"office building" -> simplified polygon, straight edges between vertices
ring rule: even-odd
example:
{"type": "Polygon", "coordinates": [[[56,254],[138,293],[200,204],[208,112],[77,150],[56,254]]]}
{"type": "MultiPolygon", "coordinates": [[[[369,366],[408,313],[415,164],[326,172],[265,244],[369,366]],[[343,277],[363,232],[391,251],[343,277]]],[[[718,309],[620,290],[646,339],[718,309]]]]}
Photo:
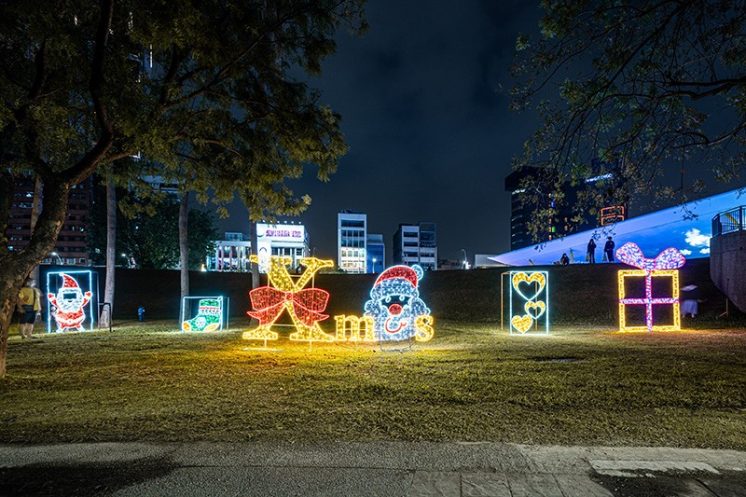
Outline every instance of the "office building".
{"type": "Polygon", "coordinates": [[[206,270],[211,271],[244,272],[250,271],[249,256],[251,252],[251,244],[247,236],[239,232],[226,232],[223,240],[215,241],[215,249],[214,256],[207,258],[206,265],[206,270]]]}
{"type": "Polygon", "coordinates": [[[268,260],[267,255],[278,256],[286,256],[291,258],[291,267],[296,268],[300,265],[300,259],[310,255],[308,233],[303,225],[291,223],[274,224],[256,223],[257,239],[257,251],[260,261],[260,270],[266,273],[268,260]]]}
{"type": "Polygon", "coordinates": [[[438,268],[437,249],[437,236],[436,225],[433,223],[421,223],[417,224],[400,224],[398,229],[393,238],[393,260],[394,264],[412,265],[417,264],[423,267],[423,269],[434,270],[438,268]]]}
{"type": "MultiPolygon", "coordinates": [[[[68,209],[66,217],[57,239],[54,250],[43,259],[42,264],[72,265],[85,266],[90,265],[87,235],[87,228],[91,211],[92,195],[92,181],[90,178],[71,188],[68,203],[68,209]]],[[[23,176],[17,178],[13,195],[10,218],[6,231],[9,251],[22,251],[28,244],[31,237],[31,218],[34,196],[34,181],[32,177],[23,176]]]]}
{"type": "Polygon", "coordinates": [[[553,196],[556,181],[546,175],[544,170],[534,167],[523,167],[513,172],[505,178],[505,190],[511,193],[511,251],[535,245],[536,241],[529,231],[529,224],[538,209],[556,209],[555,215],[538,234],[538,241],[548,241],[567,236],[573,233],[620,221],[626,219],[626,205],[615,206],[603,209],[598,219],[587,218],[578,223],[574,219],[577,214],[574,210],[581,192],[591,187],[605,187],[612,191],[614,187],[613,181],[614,175],[610,173],[594,175],[575,185],[567,182],[562,186],[564,197],[561,205],[557,205],[553,196]],[[538,198],[539,206],[530,202],[534,197],[538,198]],[[528,191],[527,182],[532,185],[528,191]]]}
{"type": "Polygon", "coordinates": [[[362,213],[346,210],[339,213],[337,217],[338,245],[338,266],[340,270],[352,273],[363,273],[367,272],[367,215],[362,213]]]}
{"type": "MultiPolygon", "coordinates": [[[[295,268],[300,265],[300,259],[310,255],[308,234],[303,225],[289,223],[276,224],[256,223],[258,253],[260,260],[259,268],[260,272],[267,273],[269,256],[286,256],[291,258],[291,267],[295,268]]],[[[251,270],[249,257],[252,253],[251,242],[248,235],[238,232],[226,232],[223,240],[215,241],[215,251],[213,256],[209,257],[206,262],[206,270],[213,271],[247,272],[251,270]]]]}
{"type": "Polygon", "coordinates": [[[385,246],[383,238],[383,234],[367,234],[367,269],[369,273],[379,273],[386,267],[385,260],[385,246]]]}

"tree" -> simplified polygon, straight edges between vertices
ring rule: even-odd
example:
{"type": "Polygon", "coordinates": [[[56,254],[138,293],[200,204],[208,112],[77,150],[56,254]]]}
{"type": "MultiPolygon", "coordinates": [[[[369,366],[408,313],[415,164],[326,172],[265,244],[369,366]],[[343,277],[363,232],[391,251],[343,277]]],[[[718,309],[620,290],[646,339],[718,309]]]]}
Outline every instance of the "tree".
{"type": "MultiPolygon", "coordinates": [[[[65,218],[70,188],[106,165],[119,175],[120,161],[138,154],[148,159],[133,169],[133,182],[154,163],[171,178],[182,164],[190,164],[187,189],[203,199],[213,192],[216,201],[225,201],[238,192],[255,219],[302,210],[308,204],[286,187],[286,179],[300,176],[307,165],[315,165],[319,179],[328,179],[346,149],[339,128],[339,116],[320,103],[318,94],[293,75],[319,72],[323,58],[335,50],[333,36],[340,26],[363,29],[361,0],[204,0],[196,3],[185,0],[73,0],[63,3],[11,0],[0,3],[0,172],[0,191],[11,191],[15,177],[33,172],[41,178],[44,193],[41,213],[26,250],[10,253],[6,244],[0,248],[0,376],[5,374],[8,330],[17,294],[30,270],[51,251],[65,218]]],[[[0,233],[7,225],[10,203],[0,203],[0,233]]]]}
{"type": "Polygon", "coordinates": [[[104,297],[103,302],[110,305],[103,307],[100,317],[100,326],[106,328],[110,328],[113,317],[113,312],[115,289],[116,263],[117,217],[118,208],[116,198],[116,188],[115,181],[112,175],[109,175],[106,180],[106,236],[105,261],[106,271],[104,297]]]}
{"type": "Polygon", "coordinates": [[[189,228],[189,192],[185,190],[182,194],[180,199],[178,221],[178,237],[179,257],[181,300],[188,296],[190,292],[189,285],[189,228]]]}
{"type": "MultiPolygon", "coordinates": [[[[181,254],[178,222],[182,203],[173,198],[166,198],[152,205],[150,209],[126,215],[120,211],[117,217],[117,240],[118,252],[125,254],[126,258],[119,259],[121,265],[128,261],[134,261],[137,268],[152,269],[175,269],[181,266],[181,254]]],[[[188,223],[190,227],[187,240],[189,257],[186,266],[190,270],[199,270],[205,262],[207,256],[214,252],[214,242],[219,236],[215,223],[214,215],[202,209],[193,208],[188,211],[188,223]]],[[[107,232],[103,213],[95,213],[89,231],[89,246],[92,250],[91,258],[96,264],[105,261],[104,253],[107,246],[107,232]]],[[[131,195],[120,191],[120,200],[125,200],[131,195]]]]}
{"type": "Polygon", "coordinates": [[[535,207],[551,192],[556,207],[539,209],[531,224],[535,236],[563,203],[561,187],[566,181],[580,185],[589,175],[614,174],[614,187],[601,183],[601,188],[584,190],[575,206],[578,217],[594,213],[597,207],[627,202],[631,197],[643,195],[682,202],[692,193],[702,190],[705,171],[721,180],[732,181],[746,162],[746,2],[742,0],[600,0],[582,2],[542,1],[541,40],[519,37],[513,72],[518,81],[512,92],[513,109],[537,108],[543,122],[524,146],[524,153],[515,159],[515,166],[536,166],[546,174],[527,185],[542,193],[528,197],[535,207]],[[665,169],[673,164],[693,170],[697,180],[690,188],[667,188],[662,180],[665,169]]]}

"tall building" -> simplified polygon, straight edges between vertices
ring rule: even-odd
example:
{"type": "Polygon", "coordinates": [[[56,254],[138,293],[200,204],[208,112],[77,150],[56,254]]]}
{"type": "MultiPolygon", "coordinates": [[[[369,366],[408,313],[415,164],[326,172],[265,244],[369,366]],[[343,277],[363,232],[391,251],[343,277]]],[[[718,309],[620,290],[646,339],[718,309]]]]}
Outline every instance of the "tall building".
{"type": "Polygon", "coordinates": [[[385,246],[383,238],[383,234],[367,234],[367,269],[369,273],[379,273],[386,267],[385,260],[385,246]]]}
{"type": "Polygon", "coordinates": [[[338,243],[338,266],[340,270],[353,273],[363,273],[367,272],[367,214],[346,210],[339,213],[337,219],[338,243]]]}
{"type": "Polygon", "coordinates": [[[430,269],[437,269],[438,252],[437,251],[437,231],[435,223],[427,222],[422,222],[419,224],[420,232],[420,265],[424,267],[426,266],[430,269]]]}
{"type": "MultiPolygon", "coordinates": [[[[92,180],[89,179],[71,188],[68,203],[68,211],[63,225],[56,242],[54,250],[43,259],[43,264],[76,265],[90,265],[89,253],[87,239],[87,228],[91,211],[92,193],[92,180]]],[[[25,176],[17,178],[11,206],[11,216],[6,231],[9,251],[22,251],[29,243],[31,236],[31,215],[33,206],[34,190],[34,178],[25,176]]]]}
{"type": "Polygon", "coordinates": [[[393,251],[393,260],[394,264],[400,264],[409,265],[418,264],[425,269],[434,270],[438,268],[437,257],[437,233],[435,223],[421,223],[417,224],[400,224],[398,231],[394,234],[393,251]]]}
{"type": "MultiPolygon", "coordinates": [[[[573,233],[601,226],[609,218],[597,219],[586,219],[579,223],[575,223],[573,219],[576,215],[574,208],[580,192],[589,187],[602,184],[610,184],[614,177],[611,173],[592,176],[577,185],[573,185],[568,182],[562,185],[562,190],[565,196],[561,206],[557,207],[553,195],[555,181],[544,173],[540,168],[532,167],[523,167],[513,172],[505,178],[505,190],[511,193],[511,251],[534,245],[535,241],[529,231],[529,224],[537,208],[553,208],[558,209],[554,217],[547,225],[543,227],[539,235],[540,241],[547,241],[567,236],[573,233]],[[538,196],[540,203],[539,207],[525,202],[527,198],[534,195],[538,196]],[[527,190],[526,181],[531,181],[532,190],[527,190]]],[[[619,214],[621,208],[622,215],[615,218],[612,222],[617,222],[626,218],[623,214],[627,206],[615,206],[613,212],[619,214]]],[[[609,188],[614,188],[612,183],[609,188]]]]}

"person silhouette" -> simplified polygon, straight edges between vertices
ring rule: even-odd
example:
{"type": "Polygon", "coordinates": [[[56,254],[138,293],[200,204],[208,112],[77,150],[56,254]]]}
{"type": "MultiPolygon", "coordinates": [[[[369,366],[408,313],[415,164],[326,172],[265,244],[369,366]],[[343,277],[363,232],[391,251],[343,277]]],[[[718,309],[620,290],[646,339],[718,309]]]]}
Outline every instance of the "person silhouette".
{"type": "Polygon", "coordinates": [[[596,245],[595,241],[593,237],[592,236],[589,242],[588,241],[587,250],[587,256],[586,256],[588,263],[593,264],[595,264],[595,255],[596,245]]]}
{"type": "Polygon", "coordinates": [[[612,237],[608,236],[604,248],[606,260],[609,262],[614,262],[614,252],[615,244],[612,237]]]}

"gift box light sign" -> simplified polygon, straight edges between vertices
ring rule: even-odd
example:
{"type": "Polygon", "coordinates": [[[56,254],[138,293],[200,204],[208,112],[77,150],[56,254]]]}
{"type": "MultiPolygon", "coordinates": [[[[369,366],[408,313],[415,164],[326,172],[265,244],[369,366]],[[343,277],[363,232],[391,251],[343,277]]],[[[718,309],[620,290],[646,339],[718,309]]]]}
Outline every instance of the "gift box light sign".
{"type": "Polygon", "coordinates": [[[619,270],[618,275],[619,305],[619,328],[621,332],[654,331],[679,331],[681,328],[679,276],[679,269],[684,266],[686,260],[679,250],[674,248],[666,249],[653,259],[646,258],[637,244],[629,242],[616,251],[618,260],[628,265],[639,268],[634,270],[619,270]],[[630,326],[627,322],[626,310],[627,306],[644,306],[645,312],[645,326],[630,326]],[[669,297],[653,297],[653,278],[671,278],[672,285],[669,297]],[[654,306],[672,305],[672,323],[663,325],[655,325],[654,320],[654,306]],[[625,284],[627,278],[644,278],[645,289],[642,297],[628,297],[625,284]]]}

